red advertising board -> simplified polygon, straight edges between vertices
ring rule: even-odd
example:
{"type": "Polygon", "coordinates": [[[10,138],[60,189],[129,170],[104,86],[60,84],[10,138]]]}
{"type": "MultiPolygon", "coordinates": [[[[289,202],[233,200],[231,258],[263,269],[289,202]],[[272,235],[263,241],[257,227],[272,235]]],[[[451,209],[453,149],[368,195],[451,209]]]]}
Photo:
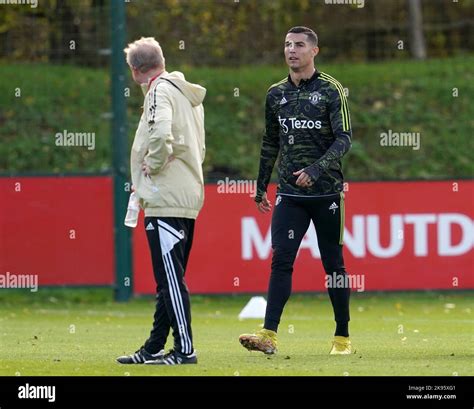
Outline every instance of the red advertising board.
{"type": "Polygon", "coordinates": [[[38,285],[112,285],[114,281],[113,242],[112,178],[108,177],[13,177],[0,179],[0,275],[38,275],[38,285]]]}
{"type": "MultiPolygon", "coordinates": [[[[345,266],[348,272],[363,281],[363,290],[474,289],[474,254],[473,203],[474,183],[470,181],[437,181],[433,182],[388,182],[350,183],[346,192],[346,217],[344,241],[345,266]]],[[[187,283],[192,293],[217,293],[266,292],[269,277],[271,258],[270,225],[271,215],[258,213],[248,193],[233,193],[231,188],[224,194],[218,185],[207,185],[205,205],[197,221],[194,242],[187,273],[187,283]]],[[[293,275],[293,291],[325,291],[325,274],[320,261],[316,235],[312,223],[299,250],[293,275]]],[[[155,287],[144,229],[142,222],[134,233],[134,287],[136,293],[152,293],[155,287]]],[[[270,195],[274,202],[275,186],[271,186],[270,195]]]]}
{"type": "MultiPolygon", "coordinates": [[[[346,268],[351,275],[363,278],[365,290],[474,289],[473,214],[474,181],[445,181],[441,182],[392,182],[350,183],[346,192],[345,259],[346,268]]],[[[38,275],[40,285],[114,285],[112,178],[108,177],[12,177],[0,179],[0,274],[38,275]]],[[[240,193],[231,187],[223,192],[219,185],[207,185],[205,205],[197,221],[195,238],[187,273],[187,283],[193,293],[213,293],[266,292],[271,260],[270,224],[271,216],[258,213],[249,193],[240,193]]],[[[320,261],[316,235],[312,224],[302,243],[295,265],[293,291],[325,291],[325,275],[320,261]]],[[[153,293],[155,287],[147,243],[142,222],[134,232],[133,252],[134,264],[134,290],[136,294],[153,293]]],[[[275,188],[273,184],[269,190],[274,202],[275,188]]]]}

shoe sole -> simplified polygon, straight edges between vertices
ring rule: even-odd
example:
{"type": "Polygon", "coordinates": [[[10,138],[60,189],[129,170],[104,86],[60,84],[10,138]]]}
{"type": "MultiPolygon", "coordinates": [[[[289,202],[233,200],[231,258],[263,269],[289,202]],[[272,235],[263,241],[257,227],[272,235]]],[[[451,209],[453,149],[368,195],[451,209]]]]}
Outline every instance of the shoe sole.
{"type": "Polygon", "coordinates": [[[267,355],[271,355],[276,353],[276,348],[267,348],[265,349],[254,343],[251,339],[245,338],[239,338],[239,341],[243,347],[250,351],[258,351],[263,353],[267,355]]]}
{"type": "Polygon", "coordinates": [[[133,362],[133,360],[132,360],[128,362],[122,362],[118,359],[120,358],[116,358],[116,362],[123,365],[142,365],[145,363],[143,362],[133,362]]]}
{"type": "Polygon", "coordinates": [[[349,349],[346,349],[341,351],[335,350],[337,349],[332,349],[329,354],[332,355],[350,355],[354,352],[352,352],[352,348],[349,347],[349,349]]]}
{"type": "Polygon", "coordinates": [[[145,361],[145,364],[148,365],[152,365],[171,366],[175,366],[184,365],[195,364],[199,363],[196,361],[198,360],[191,362],[183,362],[179,364],[172,364],[174,365],[167,364],[163,362],[157,361],[145,361]]]}
{"type": "Polygon", "coordinates": [[[116,362],[123,365],[141,365],[145,364],[146,360],[145,362],[132,362],[134,361],[126,362],[120,362],[119,357],[118,359],[117,357],[116,362]]]}
{"type": "Polygon", "coordinates": [[[121,362],[118,360],[116,360],[116,362],[122,365],[143,365],[144,363],[142,362],[138,363],[130,362],[121,362]]]}

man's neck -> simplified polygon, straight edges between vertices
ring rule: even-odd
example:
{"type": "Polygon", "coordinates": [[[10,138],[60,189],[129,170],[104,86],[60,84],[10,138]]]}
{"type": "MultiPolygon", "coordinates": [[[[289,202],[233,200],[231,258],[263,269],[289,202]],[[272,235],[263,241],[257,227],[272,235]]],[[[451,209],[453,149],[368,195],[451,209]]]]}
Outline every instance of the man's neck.
{"type": "Polygon", "coordinates": [[[296,86],[299,86],[301,80],[305,80],[310,79],[313,75],[315,71],[315,68],[313,64],[306,69],[301,71],[296,72],[291,70],[290,71],[290,77],[293,82],[296,86]]]}
{"type": "Polygon", "coordinates": [[[147,76],[147,81],[148,87],[150,86],[152,81],[162,74],[165,70],[161,68],[149,72],[149,73],[147,76]]]}

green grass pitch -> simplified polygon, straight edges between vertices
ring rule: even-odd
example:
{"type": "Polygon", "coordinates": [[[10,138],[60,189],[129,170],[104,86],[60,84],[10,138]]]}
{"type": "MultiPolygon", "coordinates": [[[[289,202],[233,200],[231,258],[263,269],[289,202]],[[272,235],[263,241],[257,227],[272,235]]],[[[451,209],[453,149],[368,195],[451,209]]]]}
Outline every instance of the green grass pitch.
{"type": "Polygon", "coordinates": [[[1,289],[0,294],[0,375],[14,376],[61,375],[101,375],[122,376],[147,375],[248,376],[261,375],[302,376],[421,375],[458,376],[474,375],[473,342],[472,292],[353,293],[351,300],[351,339],[356,352],[350,356],[328,356],[334,328],[333,316],[327,294],[293,295],[286,307],[279,331],[279,353],[273,356],[266,356],[258,352],[248,352],[237,343],[239,334],[258,330],[262,320],[238,320],[237,315],[251,296],[192,296],[193,332],[199,361],[198,365],[170,367],[116,364],[115,359],[118,355],[134,352],[147,337],[150,329],[154,305],[153,298],[139,298],[127,303],[114,303],[110,289],[41,289],[36,294],[25,290],[1,289]]]}

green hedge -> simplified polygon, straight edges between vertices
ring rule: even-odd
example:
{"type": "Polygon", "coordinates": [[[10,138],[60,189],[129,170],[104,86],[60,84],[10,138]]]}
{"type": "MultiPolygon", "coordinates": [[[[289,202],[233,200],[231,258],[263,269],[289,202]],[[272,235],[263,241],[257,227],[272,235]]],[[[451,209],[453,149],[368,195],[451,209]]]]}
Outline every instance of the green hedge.
{"type": "MultiPolygon", "coordinates": [[[[474,94],[472,67],[474,56],[419,62],[388,62],[372,64],[338,65],[322,65],[317,67],[337,78],[349,91],[349,100],[353,129],[353,146],[344,163],[347,179],[386,179],[472,177],[474,168],[472,159],[474,108],[471,102],[474,94]],[[408,147],[381,147],[380,134],[389,130],[396,132],[420,132],[421,147],[418,151],[408,147]],[[453,96],[454,88],[458,89],[458,97],[453,96]]],[[[110,81],[108,71],[68,66],[34,65],[1,65],[0,90],[0,172],[83,172],[108,170],[111,164],[110,113],[110,81]],[[65,131],[72,132],[95,132],[96,144],[94,151],[84,147],[61,147],[55,145],[55,134],[65,131]],[[14,95],[20,89],[21,97],[14,95]]],[[[282,63],[282,67],[248,66],[233,69],[217,68],[168,67],[168,71],[181,69],[189,80],[200,83],[208,89],[205,105],[206,114],[207,152],[205,170],[208,180],[223,175],[256,178],[261,137],[264,125],[263,110],[264,98],[268,86],[284,77],[287,72],[282,63]]],[[[130,97],[128,106],[130,145],[143,101],[141,91],[130,80],[130,97]]]]}

